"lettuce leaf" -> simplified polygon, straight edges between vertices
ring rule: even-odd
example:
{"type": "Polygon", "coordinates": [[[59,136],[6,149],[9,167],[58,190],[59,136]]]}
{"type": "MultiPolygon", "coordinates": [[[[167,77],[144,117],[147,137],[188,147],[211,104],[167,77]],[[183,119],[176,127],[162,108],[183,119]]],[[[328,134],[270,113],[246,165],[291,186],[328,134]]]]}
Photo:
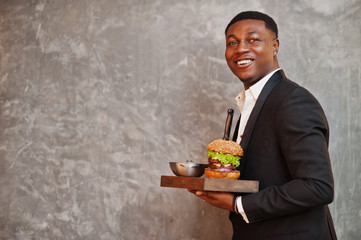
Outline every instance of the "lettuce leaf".
{"type": "Polygon", "coordinates": [[[239,161],[241,157],[240,156],[236,156],[229,154],[224,154],[220,152],[216,152],[214,151],[208,150],[208,157],[214,159],[218,159],[223,165],[227,164],[231,164],[237,167],[240,165],[240,161],[239,161]]]}

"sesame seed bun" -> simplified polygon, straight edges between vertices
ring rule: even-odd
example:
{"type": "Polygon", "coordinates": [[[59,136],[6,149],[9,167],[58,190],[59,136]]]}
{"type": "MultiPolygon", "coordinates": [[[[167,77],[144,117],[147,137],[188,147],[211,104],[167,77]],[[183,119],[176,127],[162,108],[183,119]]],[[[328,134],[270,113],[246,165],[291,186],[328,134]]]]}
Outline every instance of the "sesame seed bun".
{"type": "Polygon", "coordinates": [[[207,149],[212,151],[224,153],[222,154],[230,154],[236,156],[243,156],[243,150],[241,146],[235,142],[230,140],[229,140],[218,139],[213,141],[208,145],[207,149]]]}

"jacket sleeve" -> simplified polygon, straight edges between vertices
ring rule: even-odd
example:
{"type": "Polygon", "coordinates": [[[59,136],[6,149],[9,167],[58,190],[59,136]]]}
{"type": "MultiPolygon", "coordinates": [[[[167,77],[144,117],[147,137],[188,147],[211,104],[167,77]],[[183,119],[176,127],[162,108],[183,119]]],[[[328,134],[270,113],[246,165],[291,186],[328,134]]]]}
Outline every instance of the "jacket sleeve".
{"type": "Polygon", "coordinates": [[[332,202],[334,193],[333,188],[333,179],[328,150],[328,126],[326,118],[321,107],[315,98],[306,90],[300,87],[294,89],[278,104],[274,119],[276,141],[286,165],[290,176],[290,181],[278,186],[274,185],[270,185],[256,193],[243,196],[242,201],[244,209],[250,222],[257,222],[272,218],[293,214],[322,205],[332,202]]]}

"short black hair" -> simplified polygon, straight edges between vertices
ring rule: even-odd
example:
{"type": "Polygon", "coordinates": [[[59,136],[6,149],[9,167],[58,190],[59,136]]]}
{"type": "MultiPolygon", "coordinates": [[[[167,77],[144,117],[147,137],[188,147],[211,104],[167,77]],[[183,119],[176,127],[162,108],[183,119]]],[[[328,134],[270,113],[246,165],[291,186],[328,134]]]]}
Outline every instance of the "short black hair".
{"type": "Polygon", "coordinates": [[[225,30],[225,34],[227,34],[227,32],[230,26],[236,22],[243,20],[251,19],[256,20],[261,20],[265,22],[265,27],[275,33],[277,39],[278,37],[278,28],[276,22],[269,16],[263,13],[255,11],[246,11],[238,14],[230,21],[225,30]]]}

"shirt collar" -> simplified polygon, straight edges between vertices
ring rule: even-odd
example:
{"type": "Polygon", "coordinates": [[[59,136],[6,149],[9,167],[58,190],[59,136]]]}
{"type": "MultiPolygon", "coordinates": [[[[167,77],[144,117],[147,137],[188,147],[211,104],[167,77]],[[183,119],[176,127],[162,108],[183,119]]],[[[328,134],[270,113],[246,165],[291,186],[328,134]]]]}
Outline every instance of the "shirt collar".
{"type": "Polygon", "coordinates": [[[242,110],[244,105],[246,91],[250,93],[254,100],[255,101],[257,100],[263,88],[267,82],[275,72],[281,69],[282,68],[279,68],[271,72],[264,77],[256,83],[246,90],[244,89],[240,92],[236,98],[237,105],[239,106],[240,110],[242,110]]]}

